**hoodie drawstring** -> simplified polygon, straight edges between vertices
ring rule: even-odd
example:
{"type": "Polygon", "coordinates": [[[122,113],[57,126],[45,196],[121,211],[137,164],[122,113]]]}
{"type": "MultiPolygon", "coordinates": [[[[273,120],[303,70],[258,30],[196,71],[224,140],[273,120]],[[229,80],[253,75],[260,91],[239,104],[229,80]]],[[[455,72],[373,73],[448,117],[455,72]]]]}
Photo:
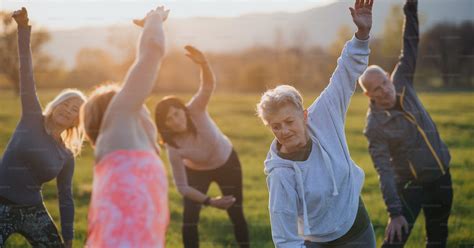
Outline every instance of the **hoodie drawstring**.
{"type": "MultiPolygon", "coordinates": [[[[295,170],[297,185],[297,193],[301,196],[303,211],[303,235],[311,235],[307,206],[306,202],[303,178],[301,170],[299,166],[296,162],[291,163],[294,172],[295,170]]],[[[329,156],[325,149],[321,145],[317,139],[312,137],[311,141],[317,142],[322,154],[323,158],[323,162],[329,172],[332,182],[333,191],[332,193],[333,197],[338,195],[338,191],[336,182],[335,175],[333,168],[331,165],[329,156]]],[[[265,174],[267,174],[272,170],[266,166],[265,169],[265,174]]],[[[265,163],[271,159],[271,155],[269,152],[265,163]]]]}
{"type": "Polygon", "coordinates": [[[323,157],[324,163],[326,167],[329,171],[332,181],[333,187],[333,191],[332,195],[335,196],[339,195],[338,194],[337,186],[335,177],[333,168],[332,167],[330,164],[330,160],[328,155],[324,148],[321,146],[319,147],[323,148],[321,150],[323,157]]]}
{"type": "Polygon", "coordinates": [[[304,184],[303,183],[302,173],[297,163],[292,163],[292,165],[297,177],[298,191],[300,192],[298,192],[301,196],[303,204],[302,203],[303,209],[303,224],[304,228],[303,233],[305,235],[311,235],[309,223],[308,214],[305,198],[304,184]]]}

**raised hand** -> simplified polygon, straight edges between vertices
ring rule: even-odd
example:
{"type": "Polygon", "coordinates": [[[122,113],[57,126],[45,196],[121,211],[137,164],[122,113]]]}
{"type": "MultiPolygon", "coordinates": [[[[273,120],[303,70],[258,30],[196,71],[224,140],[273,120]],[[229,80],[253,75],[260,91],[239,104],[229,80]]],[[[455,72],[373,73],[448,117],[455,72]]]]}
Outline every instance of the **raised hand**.
{"type": "Polygon", "coordinates": [[[356,37],[363,40],[368,39],[369,35],[372,25],[372,8],[374,0],[356,0],[354,7],[355,8],[349,7],[353,21],[358,28],[358,30],[356,33],[356,37]]]}
{"type": "Polygon", "coordinates": [[[137,26],[144,27],[145,23],[149,20],[154,18],[158,18],[160,20],[164,22],[168,17],[170,11],[169,9],[167,10],[164,9],[164,6],[160,6],[155,9],[148,12],[144,18],[140,19],[135,19],[134,18],[133,23],[137,25],[137,26]]]}
{"type": "Polygon", "coordinates": [[[204,54],[199,50],[192,46],[188,45],[184,47],[185,48],[187,52],[185,55],[190,58],[193,62],[199,65],[202,65],[207,64],[207,60],[204,54]]]}
{"type": "Polygon", "coordinates": [[[17,10],[13,12],[12,17],[14,19],[18,26],[20,26],[24,27],[28,26],[29,18],[28,20],[28,15],[27,11],[25,7],[21,7],[23,8],[21,10],[17,10]]]}

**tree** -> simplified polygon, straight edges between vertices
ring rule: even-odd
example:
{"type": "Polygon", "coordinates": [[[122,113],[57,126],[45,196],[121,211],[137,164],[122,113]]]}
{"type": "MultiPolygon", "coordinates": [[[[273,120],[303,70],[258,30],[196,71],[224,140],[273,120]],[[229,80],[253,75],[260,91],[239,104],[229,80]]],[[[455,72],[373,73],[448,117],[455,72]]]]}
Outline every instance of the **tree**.
{"type": "Polygon", "coordinates": [[[381,66],[386,67],[387,70],[391,70],[395,65],[398,61],[399,56],[401,51],[401,47],[403,40],[403,33],[404,21],[405,17],[403,13],[403,8],[399,5],[392,5],[389,16],[385,22],[382,38],[380,45],[381,50],[379,51],[382,58],[384,60],[381,66]]]}
{"type": "MultiPolygon", "coordinates": [[[[3,11],[0,14],[0,74],[3,74],[12,86],[16,95],[19,95],[19,63],[18,56],[16,24],[11,18],[11,14],[3,11]]],[[[51,60],[49,56],[41,52],[41,48],[49,41],[50,37],[49,33],[45,30],[40,30],[32,34],[31,46],[33,54],[34,71],[43,72],[48,71],[51,60]]]]}
{"type": "Polygon", "coordinates": [[[68,82],[74,85],[78,86],[93,85],[107,81],[116,81],[122,79],[121,75],[116,75],[115,70],[116,65],[111,55],[107,52],[103,50],[96,48],[82,48],[76,56],[76,61],[74,69],[70,72],[68,82]]]}
{"type": "Polygon", "coordinates": [[[466,22],[458,25],[451,23],[441,23],[434,26],[425,33],[422,37],[420,47],[420,52],[422,60],[420,65],[424,71],[431,71],[442,78],[442,86],[448,88],[465,88],[474,86],[472,73],[473,67],[473,63],[474,49],[472,45],[474,42],[474,22],[466,22]]]}

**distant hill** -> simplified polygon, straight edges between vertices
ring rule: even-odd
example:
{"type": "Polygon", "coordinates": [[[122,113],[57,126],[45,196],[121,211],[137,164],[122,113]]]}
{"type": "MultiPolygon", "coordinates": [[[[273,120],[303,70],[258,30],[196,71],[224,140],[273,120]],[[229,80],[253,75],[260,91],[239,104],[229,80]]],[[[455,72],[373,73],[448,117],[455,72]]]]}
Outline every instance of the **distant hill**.
{"type": "MultiPolygon", "coordinates": [[[[282,12],[267,14],[251,14],[229,18],[209,18],[201,17],[181,19],[170,19],[166,26],[168,46],[180,47],[186,44],[193,44],[206,51],[221,52],[238,51],[256,45],[274,45],[276,40],[285,45],[316,45],[325,46],[333,41],[340,27],[347,25],[353,26],[348,8],[354,1],[342,1],[296,13],[288,13],[282,12]]],[[[111,37],[134,43],[139,33],[139,28],[131,26],[87,27],[70,30],[52,31],[52,38],[45,48],[55,59],[63,61],[67,67],[73,67],[76,53],[83,47],[96,47],[110,51],[120,59],[124,52],[111,42],[111,37]]],[[[459,22],[467,20],[474,21],[474,0],[420,0],[419,7],[422,31],[439,22],[459,22]]],[[[375,2],[374,11],[374,19],[373,36],[377,36],[383,28],[387,16],[391,7],[395,4],[401,5],[404,1],[380,0],[375,2]]]]}

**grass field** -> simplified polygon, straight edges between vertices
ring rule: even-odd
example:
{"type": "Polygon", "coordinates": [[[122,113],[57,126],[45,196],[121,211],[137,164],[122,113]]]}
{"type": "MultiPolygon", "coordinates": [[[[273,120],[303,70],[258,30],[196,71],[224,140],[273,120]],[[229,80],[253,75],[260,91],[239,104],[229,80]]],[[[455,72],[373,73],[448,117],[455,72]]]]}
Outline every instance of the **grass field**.
{"type": "MultiPolygon", "coordinates": [[[[242,95],[218,94],[213,97],[209,109],[212,116],[221,129],[232,141],[243,165],[244,183],[244,204],[246,217],[250,227],[252,247],[273,247],[267,204],[268,196],[263,169],[263,161],[272,138],[270,131],[265,128],[254,114],[254,107],[260,95],[242,95]]],[[[474,93],[426,93],[421,95],[422,100],[435,121],[442,137],[449,147],[452,155],[451,170],[454,187],[454,203],[449,224],[450,231],[449,248],[474,244],[474,156],[474,93]]],[[[381,243],[387,218],[385,208],[378,185],[378,178],[367,151],[367,143],[362,131],[365,121],[367,99],[358,92],[353,98],[348,114],[346,125],[346,132],[353,160],[365,170],[366,178],[362,195],[375,228],[377,239],[377,245],[381,243]]],[[[83,247],[87,232],[87,214],[91,188],[93,159],[89,145],[85,144],[84,154],[77,159],[74,180],[75,216],[75,247],[83,247]]],[[[212,208],[204,208],[201,214],[200,231],[201,247],[234,247],[235,245],[231,227],[225,212],[212,208]]],[[[2,154],[19,117],[19,100],[9,92],[1,92],[0,97],[0,146],[2,154]]],[[[181,216],[182,210],[181,197],[170,180],[170,204],[171,220],[167,235],[167,247],[181,247],[181,216]]],[[[46,206],[59,227],[59,215],[55,180],[45,185],[43,191],[46,206]]],[[[406,247],[423,247],[425,234],[423,217],[421,214],[406,247]]],[[[26,242],[20,235],[12,235],[7,243],[7,247],[29,247],[26,242]]],[[[40,95],[43,105],[57,93],[43,91],[40,95]]],[[[219,195],[218,187],[212,185],[209,195],[219,195]]],[[[154,95],[147,103],[152,107],[160,97],[154,95]]],[[[310,105],[315,94],[306,96],[306,106],[310,105]]]]}

